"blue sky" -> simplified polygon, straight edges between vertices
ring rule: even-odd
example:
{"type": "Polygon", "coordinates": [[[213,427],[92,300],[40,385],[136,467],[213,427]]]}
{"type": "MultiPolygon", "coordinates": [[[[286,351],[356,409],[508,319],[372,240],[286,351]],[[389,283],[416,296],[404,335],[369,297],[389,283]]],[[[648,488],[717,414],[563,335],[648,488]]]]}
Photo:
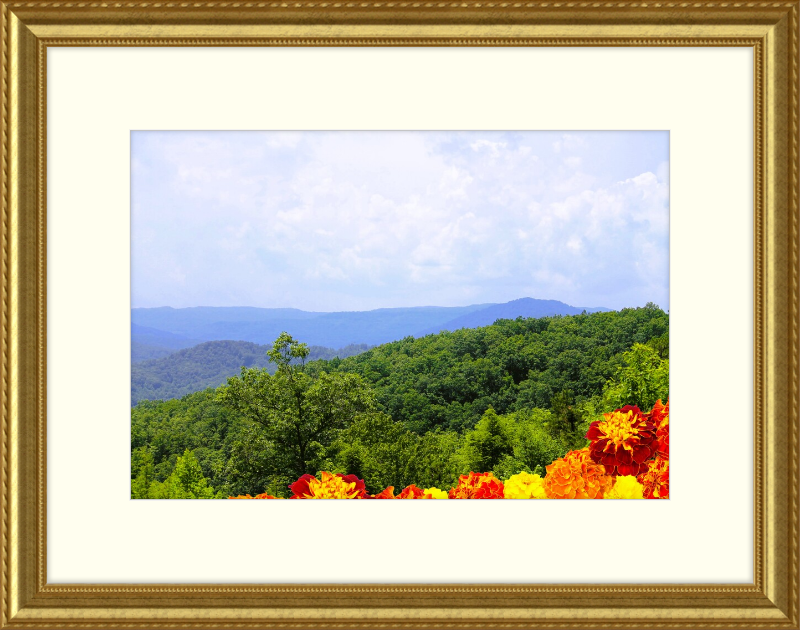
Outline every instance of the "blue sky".
{"type": "Polygon", "coordinates": [[[319,311],[367,310],[375,308],[430,305],[449,306],[508,301],[522,297],[554,299],[578,306],[620,308],[653,302],[669,308],[669,132],[347,132],[139,132],[132,132],[132,307],[238,306],[289,307],[319,311]]]}

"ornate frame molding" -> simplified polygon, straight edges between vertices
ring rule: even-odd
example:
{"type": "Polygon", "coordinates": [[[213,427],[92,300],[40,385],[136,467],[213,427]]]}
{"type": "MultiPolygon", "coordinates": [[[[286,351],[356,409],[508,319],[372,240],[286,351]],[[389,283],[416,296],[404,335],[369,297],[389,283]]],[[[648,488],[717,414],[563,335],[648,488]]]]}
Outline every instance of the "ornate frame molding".
{"type": "Polygon", "coordinates": [[[0,538],[2,542],[2,605],[0,625],[11,628],[83,627],[278,628],[390,627],[405,628],[641,628],[660,627],[798,628],[800,591],[798,429],[800,425],[800,307],[799,154],[798,2],[483,2],[479,0],[418,2],[215,1],[63,2],[13,0],[1,5],[0,175],[0,230],[2,283],[0,353],[0,538]],[[103,585],[48,585],[46,573],[46,53],[49,46],[733,46],[754,48],[754,285],[755,463],[754,583],[750,585],[525,586],[461,585],[241,586],[103,585]]]}

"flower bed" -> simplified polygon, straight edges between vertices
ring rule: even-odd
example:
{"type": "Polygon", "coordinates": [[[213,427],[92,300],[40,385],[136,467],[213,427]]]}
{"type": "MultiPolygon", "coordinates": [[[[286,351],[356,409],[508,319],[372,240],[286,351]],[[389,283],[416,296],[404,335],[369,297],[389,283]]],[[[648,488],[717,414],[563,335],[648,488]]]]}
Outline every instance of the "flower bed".
{"type": "MultiPolygon", "coordinates": [[[[446,491],[435,487],[423,489],[411,484],[396,495],[392,485],[375,495],[367,494],[364,481],[354,476],[324,471],[317,477],[306,474],[289,486],[292,492],[290,499],[663,499],[669,498],[669,402],[664,406],[659,399],[650,412],[645,413],[635,406],[626,406],[603,415],[603,419],[592,422],[586,436],[590,443],[586,448],[569,452],[546,467],[545,478],[523,471],[503,481],[490,472],[471,472],[460,476],[456,486],[446,491]]],[[[277,499],[266,493],[253,497],[248,494],[229,499],[277,499]]]]}

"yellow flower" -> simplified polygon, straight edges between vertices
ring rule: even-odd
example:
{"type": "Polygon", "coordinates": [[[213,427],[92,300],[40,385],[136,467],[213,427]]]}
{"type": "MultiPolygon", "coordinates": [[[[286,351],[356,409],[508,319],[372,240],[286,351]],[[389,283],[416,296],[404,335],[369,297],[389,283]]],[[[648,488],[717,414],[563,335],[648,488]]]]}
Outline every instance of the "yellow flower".
{"type": "Polygon", "coordinates": [[[545,499],[546,497],[543,485],[543,481],[539,475],[535,474],[531,474],[524,471],[510,477],[505,483],[504,495],[506,499],[545,499]]]}
{"type": "Polygon", "coordinates": [[[633,476],[618,476],[611,490],[605,494],[604,498],[609,499],[643,499],[644,486],[633,476]]]}
{"type": "Polygon", "coordinates": [[[448,499],[448,494],[444,491],[434,487],[426,489],[424,489],[424,499],[448,499]]]}

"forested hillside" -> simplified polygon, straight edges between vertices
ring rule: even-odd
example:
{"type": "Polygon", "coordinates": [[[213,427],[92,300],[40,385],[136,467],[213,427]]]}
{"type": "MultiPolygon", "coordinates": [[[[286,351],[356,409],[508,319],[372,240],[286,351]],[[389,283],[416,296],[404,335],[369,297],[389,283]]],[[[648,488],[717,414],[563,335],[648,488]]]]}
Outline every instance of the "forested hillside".
{"type": "Polygon", "coordinates": [[[493,471],[501,480],[521,471],[544,473],[542,468],[571,449],[585,446],[587,426],[602,413],[629,404],[648,409],[669,394],[668,349],[668,315],[653,305],[642,308],[580,315],[497,321],[494,325],[396,341],[348,358],[297,363],[309,358],[309,349],[288,335],[280,336],[269,352],[275,375],[264,369],[246,369],[221,387],[162,402],[142,401],[132,409],[132,494],[133,498],[206,497],[266,493],[287,497],[287,484],[303,474],[322,470],[354,474],[366,481],[368,492],[378,492],[389,484],[445,487],[469,470],[493,471]]]}
{"type": "MultiPolygon", "coordinates": [[[[132,406],[141,400],[151,400],[177,398],[211,387],[216,387],[224,383],[229,376],[237,374],[242,366],[264,368],[274,374],[275,367],[267,358],[268,346],[239,341],[214,341],[200,344],[193,347],[173,352],[165,356],[132,364],[131,375],[131,392],[132,406]]],[[[314,346],[310,348],[309,360],[340,358],[345,358],[367,350],[369,346],[362,344],[337,349],[314,346]]]]}

